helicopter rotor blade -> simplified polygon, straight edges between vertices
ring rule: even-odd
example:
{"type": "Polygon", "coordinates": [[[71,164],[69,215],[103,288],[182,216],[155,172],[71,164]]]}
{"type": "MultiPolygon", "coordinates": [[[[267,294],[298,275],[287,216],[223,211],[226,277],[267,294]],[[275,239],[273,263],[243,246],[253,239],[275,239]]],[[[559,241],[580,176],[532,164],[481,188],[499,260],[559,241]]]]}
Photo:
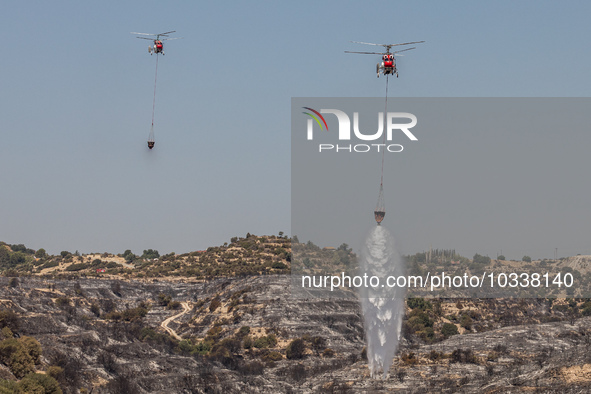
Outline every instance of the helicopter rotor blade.
{"type": "Polygon", "coordinates": [[[369,43],[365,42],[351,41],[349,42],[356,43],[364,44],[368,45],[383,46],[385,45],[381,44],[369,43]]]}
{"type": "Polygon", "coordinates": [[[161,40],[161,41],[172,40],[178,39],[182,39],[185,37],[178,37],[174,38],[166,38],[161,40]]]}
{"type": "Polygon", "coordinates": [[[385,53],[371,52],[365,52],[349,51],[343,51],[346,53],[363,54],[373,54],[382,55],[385,53]]]}
{"type": "Polygon", "coordinates": [[[135,37],[139,39],[144,39],[152,41],[154,41],[154,40],[153,38],[141,37],[135,37]]]}
{"type": "MultiPolygon", "coordinates": [[[[398,54],[398,53],[411,50],[416,49],[416,47],[412,47],[412,48],[405,49],[393,52],[393,54],[398,54]]],[[[404,55],[400,55],[398,56],[402,56],[404,55]]]]}
{"type": "Polygon", "coordinates": [[[170,31],[168,32],[157,34],[161,36],[164,35],[165,35],[176,32],[177,31],[170,31]]]}
{"type": "Polygon", "coordinates": [[[156,34],[142,33],[136,32],[132,32],[129,34],[135,34],[149,36],[156,36],[156,34]]]}
{"type": "Polygon", "coordinates": [[[358,43],[362,44],[378,46],[382,46],[387,48],[395,46],[407,45],[419,43],[423,43],[426,41],[409,42],[405,43],[393,44],[381,44],[369,43],[365,42],[351,41],[353,43],[358,43]]]}
{"type": "Polygon", "coordinates": [[[419,43],[423,43],[426,41],[418,41],[416,42],[410,42],[406,43],[394,44],[388,45],[390,46],[394,46],[407,45],[419,43]]]}

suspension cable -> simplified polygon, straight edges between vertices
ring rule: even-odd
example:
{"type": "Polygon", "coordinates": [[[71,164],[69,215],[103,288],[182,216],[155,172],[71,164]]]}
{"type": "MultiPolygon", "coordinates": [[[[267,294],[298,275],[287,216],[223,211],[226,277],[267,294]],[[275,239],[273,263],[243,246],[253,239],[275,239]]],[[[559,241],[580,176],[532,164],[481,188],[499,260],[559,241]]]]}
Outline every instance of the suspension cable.
{"type": "Polygon", "coordinates": [[[156,68],[155,77],[154,90],[153,103],[152,122],[152,127],[154,124],[154,119],[155,107],[156,91],[157,77],[158,65],[158,61],[159,55],[157,52],[156,68]]]}
{"type": "MultiPolygon", "coordinates": [[[[384,124],[383,126],[385,131],[387,128],[386,124],[387,122],[387,114],[388,100],[388,96],[389,74],[387,74],[386,77],[386,92],[385,101],[384,120],[384,124]]],[[[386,136],[387,132],[384,132],[383,141],[382,163],[381,170],[381,179],[380,186],[382,189],[383,183],[384,164],[385,150],[386,136]]]]}

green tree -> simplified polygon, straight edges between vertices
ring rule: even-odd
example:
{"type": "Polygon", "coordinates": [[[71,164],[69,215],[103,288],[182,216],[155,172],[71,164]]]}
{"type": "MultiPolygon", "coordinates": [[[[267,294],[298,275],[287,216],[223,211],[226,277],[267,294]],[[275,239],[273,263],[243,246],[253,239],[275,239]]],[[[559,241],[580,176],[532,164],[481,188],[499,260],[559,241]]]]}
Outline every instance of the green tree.
{"type": "Polygon", "coordinates": [[[473,263],[476,264],[482,265],[486,265],[490,264],[491,260],[490,257],[486,256],[478,255],[480,254],[475,254],[473,258],[473,263]]]}
{"type": "Polygon", "coordinates": [[[122,256],[128,263],[132,262],[137,256],[129,249],[125,251],[122,256]]]}
{"type": "Polygon", "coordinates": [[[0,265],[3,266],[7,265],[9,263],[10,257],[10,253],[8,247],[4,245],[0,244],[0,265]]]}
{"type": "Polygon", "coordinates": [[[505,256],[503,255],[499,255],[497,259],[498,260],[504,260],[502,261],[506,260],[505,256]]]}
{"type": "Polygon", "coordinates": [[[160,257],[160,255],[158,251],[157,250],[149,249],[148,250],[144,250],[142,256],[140,256],[144,259],[156,259],[160,257]]]}
{"type": "Polygon", "coordinates": [[[523,255],[522,261],[526,262],[530,262],[532,261],[531,257],[530,257],[526,255],[524,257],[523,255]]]}
{"type": "Polygon", "coordinates": [[[342,243],[337,249],[348,253],[351,252],[352,249],[350,249],[348,244],[346,243],[342,243]]]}
{"type": "Polygon", "coordinates": [[[47,257],[47,253],[46,253],[45,249],[41,248],[35,252],[35,257],[42,259],[47,257]]]}

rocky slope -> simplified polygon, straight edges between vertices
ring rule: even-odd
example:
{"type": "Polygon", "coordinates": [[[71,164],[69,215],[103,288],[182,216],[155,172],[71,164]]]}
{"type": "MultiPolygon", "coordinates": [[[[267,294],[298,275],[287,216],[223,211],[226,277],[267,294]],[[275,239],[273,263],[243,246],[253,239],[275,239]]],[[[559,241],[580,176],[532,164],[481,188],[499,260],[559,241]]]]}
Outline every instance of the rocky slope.
{"type": "MultiPolygon", "coordinates": [[[[16,312],[18,322],[17,334],[35,337],[43,347],[41,371],[52,365],[64,368],[60,383],[65,392],[122,393],[345,392],[496,392],[584,392],[591,389],[591,318],[559,314],[543,300],[464,300],[461,310],[480,310],[472,322],[480,328],[460,329],[461,333],[442,340],[421,339],[421,333],[412,330],[412,320],[407,320],[402,345],[387,380],[371,380],[363,356],[363,325],[355,295],[344,293],[333,299],[293,299],[289,290],[289,277],[276,275],[188,282],[83,279],[59,281],[32,277],[19,279],[17,284],[9,278],[0,278],[0,304],[2,309],[16,312]],[[512,315],[512,319],[500,320],[494,317],[503,311],[512,315]],[[165,331],[160,324],[175,315],[167,324],[173,335],[165,331]],[[292,342],[301,338],[300,353],[292,342]]],[[[443,316],[458,309],[457,300],[450,300],[441,307],[443,316]]],[[[424,304],[407,310],[412,319],[415,308],[433,316],[424,304]]],[[[4,379],[11,374],[4,369],[4,379]]]]}

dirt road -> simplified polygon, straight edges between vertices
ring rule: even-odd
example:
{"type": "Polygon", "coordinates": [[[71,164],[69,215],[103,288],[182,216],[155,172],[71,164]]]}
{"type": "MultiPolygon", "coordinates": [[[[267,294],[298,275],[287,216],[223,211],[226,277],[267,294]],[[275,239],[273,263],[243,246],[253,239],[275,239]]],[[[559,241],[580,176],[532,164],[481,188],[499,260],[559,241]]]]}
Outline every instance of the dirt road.
{"type": "Polygon", "coordinates": [[[188,302],[182,302],[181,304],[183,308],[183,311],[166,319],[161,323],[161,327],[172,336],[178,340],[182,339],[172,328],[168,327],[168,324],[174,320],[189,312],[191,309],[188,302]]]}

